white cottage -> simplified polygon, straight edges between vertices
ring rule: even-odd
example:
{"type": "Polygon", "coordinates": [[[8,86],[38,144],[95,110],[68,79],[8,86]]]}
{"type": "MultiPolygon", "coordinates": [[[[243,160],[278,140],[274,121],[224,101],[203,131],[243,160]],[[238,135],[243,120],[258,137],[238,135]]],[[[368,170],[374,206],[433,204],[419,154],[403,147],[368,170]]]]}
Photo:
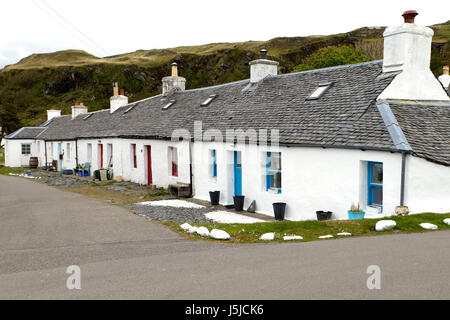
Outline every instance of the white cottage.
{"type": "MultiPolygon", "coordinates": [[[[190,184],[194,198],[208,200],[210,191],[220,190],[220,204],[231,205],[235,195],[245,195],[245,207],[255,200],[257,212],[273,216],[273,202],[287,202],[286,218],[290,220],[315,219],[316,210],[333,211],[336,218],[346,218],[350,203],[359,202],[363,208],[370,206],[385,214],[392,214],[398,205],[407,205],[411,212],[450,212],[450,99],[442,83],[433,76],[429,67],[433,30],[414,24],[415,12],[405,12],[405,23],[385,30],[384,60],[281,75],[277,75],[278,63],[267,58],[267,51],[261,51],[261,58],[250,62],[250,79],[206,88],[185,90],[186,79],[179,76],[176,64],[172,65],[172,76],[163,78],[163,94],[129,104],[122,92],[119,96],[116,83],[110,109],[94,112],[74,112],[69,116],[58,116],[48,120],[34,137],[46,146],[38,155],[48,161],[70,150],[72,161],[62,162],[60,168],[73,168],[76,164],[90,162],[93,170],[111,167],[115,176],[142,184],[164,187],[177,183],[190,184]]],[[[12,160],[17,158],[18,132],[7,137],[7,165],[23,164],[12,160]]]]}

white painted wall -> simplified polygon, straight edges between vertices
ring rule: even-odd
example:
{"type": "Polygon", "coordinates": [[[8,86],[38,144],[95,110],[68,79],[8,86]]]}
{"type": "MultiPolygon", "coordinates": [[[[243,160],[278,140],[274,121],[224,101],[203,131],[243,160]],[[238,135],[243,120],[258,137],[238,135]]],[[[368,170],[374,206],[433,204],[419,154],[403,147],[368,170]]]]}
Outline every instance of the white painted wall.
{"type": "Polygon", "coordinates": [[[30,157],[38,157],[39,162],[39,166],[43,166],[45,162],[45,158],[43,157],[44,149],[44,142],[41,140],[23,139],[25,140],[17,139],[5,139],[5,166],[12,167],[17,167],[28,166],[29,164],[30,157]],[[22,155],[22,144],[31,144],[31,155],[22,155]]]}
{"type": "Polygon", "coordinates": [[[405,188],[406,203],[412,213],[434,212],[437,213],[446,213],[450,212],[450,167],[437,164],[430,162],[418,157],[408,156],[406,164],[406,190],[405,188]]]}
{"type": "Polygon", "coordinates": [[[104,145],[103,150],[104,153],[103,164],[104,169],[108,166],[107,145],[112,143],[113,155],[113,171],[114,177],[121,176],[124,180],[142,184],[147,184],[147,178],[146,174],[147,170],[145,146],[151,146],[152,156],[152,171],[153,185],[167,188],[169,184],[178,183],[190,183],[189,148],[189,142],[176,142],[156,140],[128,139],[104,139],[90,140],[84,139],[78,141],[78,147],[79,163],[92,162],[92,166],[91,173],[95,170],[99,169],[98,159],[99,155],[98,150],[98,146],[100,143],[104,145]],[[178,151],[178,177],[172,177],[170,173],[168,150],[169,146],[176,147],[178,151]],[[131,144],[136,144],[137,168],[134,168],[132,157],[131,144]],[[88,144],[92,145],[92,160],[89,159],[88,144]]]}
{"type": "MultiPolygon", "coordinates": [[[[76,166],[76,156],[75,141],[46,141],[45,145],[47,149],[47,162],[51,163],[54,160],[59,160],[58,144],[61,144],[61,149],[64,154],[62,163],[62,167],[58,167],[59,171],[67,169],[74,169],[76,166]]],[[[45,150],[42,155],[43,159],[43,166],[45,161],[45,150]]]]}
{"type": "MultiPolygon", "coordinates": [[[[234,191],[232,151],[237,150],[242,151],[243,171],[243,193],[246,197],[245,208],[249,206],[252,200],[256,200],[257,212],[273,216],[272,202],[281,201],[287,203],[286,218],[290,220],[301,220],[316,219],[315,211],[320,210],[332,211],[338,219],[347,219],[347,212],[352,202],[359,202],[364,208],[367,204],[367,161],[383,162],[384,183],[383,192],[384,215],[393,214],[396,206],[400,204],[401,154],[375,151],[309,148],[295,148],[279,147],[282,154],[282,194],[275,194],[265,190],[265,156],[267,151],[278,151],[273,149],[255,146],[229,145],[218,143],[200,143],[196,142],[193,147],[194,164],[193,165],[195,197],[202,200],[209,200],[209,191],[221,190],[220,204],[231,204],[234,191]],[[210,172],[209,154],[211,149],[216,149],[218,168],[218,178],[212,178],[210,172]]],[[[450,205],[444,194],[450,194],[450,177],[443,181],[444,185],[443,191],[435,192],[437,186],[432,187],[431,181],[435,182],[438,177],[449,172],[449,168],[428,162],[415,157],[409,157],[414,160],[408,164],[407,182],[409,193],[406,194],[406,204],[411,206],[411,210],[418,212],[429,211],[450,212],[450,205]],[[428,193],[422,192],[421,184],[427,189],[428,193]]]]}

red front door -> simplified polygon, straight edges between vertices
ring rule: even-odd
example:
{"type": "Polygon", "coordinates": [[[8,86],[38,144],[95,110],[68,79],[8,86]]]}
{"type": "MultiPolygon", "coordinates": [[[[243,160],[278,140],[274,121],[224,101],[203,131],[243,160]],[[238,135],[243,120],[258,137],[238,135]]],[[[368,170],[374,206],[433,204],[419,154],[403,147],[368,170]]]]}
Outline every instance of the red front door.
{"type": "Polygon", "coordinates": [[[152,166],[151,159],[151,146],[146,146],[147,154],[147,186],[153,185],[152,184],[152,171],[151,164],[152,166]]]}
{"type": "Polygon", "coordinates": [[[103,169],[103,144],[99,144],[99,151],[100,155],[99,160],[100,161],[99,168],[102,169],[103,169]]]}

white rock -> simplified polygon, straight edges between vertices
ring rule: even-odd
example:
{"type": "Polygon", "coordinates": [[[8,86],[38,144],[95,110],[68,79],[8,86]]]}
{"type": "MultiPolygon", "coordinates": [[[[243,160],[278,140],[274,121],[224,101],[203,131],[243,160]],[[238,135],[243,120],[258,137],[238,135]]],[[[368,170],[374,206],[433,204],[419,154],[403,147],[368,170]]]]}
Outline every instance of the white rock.
{"type": "Polygon", "coordinates": [[[444,223],[448,225],[450,225],[450,218],[447,218],[443,220],[444,223]]]}
{"type": "Polygon", "coordinates": [[[263,220],[231,212],[223,211],[214,211],[205,214],[206,218],[210,219],[216,222],[223,223],[233,223],[250,224],[255,223],[266,222],[263,220]]]}
{"type": "Polygon", "coordinates": [[[283,240],[302,240],[303,238],[303,237],[295,235],[291,235],[293,236],[285,236],[284,235],[283,240]]]}
{"type": "Polygon", "coordinates": [[[183,230],[187,231],[193,226],[189,225],[191,224],[185,223],[180,226],[183,230]]]}
{"type": "Polygon", "coordinates": [[[322,236],[317,237],[320,239],[333,238],[333,235],[326,235],[322,236]]]}
{"type": "Polygon", "coordinates": [[[198,228],[196,232],[201,236],[205,237],[209,236],[209,231],[206,227],[202,226],[198,228]]]}
{"type": "Polygon", "coordinates": [[[274,240],[275,233],[271,232],[272,233],[266,233],[262,235],[259,239],[262,240],[269,241],[274,240]]]}
{"type": "Polygon", "coordinates": [[[350,236],[353,234],[346,232],[340,232],[342,233],[337,233],[338,236],[350,236]]]}
{"type": "Polygon", "coordinates": [[[435,230],[439,228],[435,225],[430,223],[421,223],[420,226],[425,229],[430,230],[435,230]]]}
{"type": "Polygon", "coordinates": [[[217,229],[213,229],[209,234],[210,237],[215,239],[222,240],[226,240],[230,239],[230,235],[226,232],[222,230],[217,229]]]}
{"type": "Polygon", "coordinates": [[[393,220],[381,220],[376,223],[375,230],[378,231],[385,231],[393,229],[396,226],[396,222],[393,220]]]}
{"type": "Polygon", "coordinates": [[[205,208],[204,206],[188,201],[175,199],[173,200],[165,200],[149,201],[137,203],[138,205],[149,206],[165,206],[169,207],[186,208],[205,208]]]}
{"type": "Polygon", "coordinates": [[[191,226],[188,230],[189,233],[192,234],[197,232],[198,228],[199,227],[191,226]]]}

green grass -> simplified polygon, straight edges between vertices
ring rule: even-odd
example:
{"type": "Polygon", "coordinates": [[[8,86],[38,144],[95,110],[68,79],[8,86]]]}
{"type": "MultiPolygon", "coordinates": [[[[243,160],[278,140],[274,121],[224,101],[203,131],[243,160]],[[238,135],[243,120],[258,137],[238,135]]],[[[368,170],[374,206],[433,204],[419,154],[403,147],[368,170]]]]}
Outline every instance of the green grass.
{"type": "MultiPolygon", "coordinates": [[[[438,226],[439,230],[450,230],[450,226],[442,222],[446,218],[450,218],[450,213],[444,214],[425,213],[421,214],[404,216],[398,216],[382,219],[344,220],[314,221],[288,221],[248,224],[231,224],[211,223],[191,224],[197,226],[204,226],[211,230],[215,228],[223,230],[229,233],[231,237],[231,242],[240,243],[249,243],[266,242],[258,240],[262,234],[270,232],[275,232],[275,241],[284,242],[283,235],[299,235],[303,237],[302,242],[322,240],[317,237],[330,234],[337,238],[343,238],[348,236],[337,236],[336,233],[345,232],[353,233],[351,237],[364,236],[371,236],[384,234],[426,232],[430,232],[420,227],[419,223],[426,222],[432,223],[438,226]],[[375,225],[377,221],[386,219],[396,220],[397,225],[394,230],[379,232],[375,232],[375,225]]],[[[192,239],[206,239],[196,235],[192,235],[185,232],[180,228],[180,224],[171,222],[162,222],[174,230],[192,239]]]]}
{"type": "Polygon", "coordinates": [[[4,167],[0,167],[0,174],[7,175],[9,175],[9,173],[23,173],[27,170],[23,168],[18,168],[4,167]]]}

